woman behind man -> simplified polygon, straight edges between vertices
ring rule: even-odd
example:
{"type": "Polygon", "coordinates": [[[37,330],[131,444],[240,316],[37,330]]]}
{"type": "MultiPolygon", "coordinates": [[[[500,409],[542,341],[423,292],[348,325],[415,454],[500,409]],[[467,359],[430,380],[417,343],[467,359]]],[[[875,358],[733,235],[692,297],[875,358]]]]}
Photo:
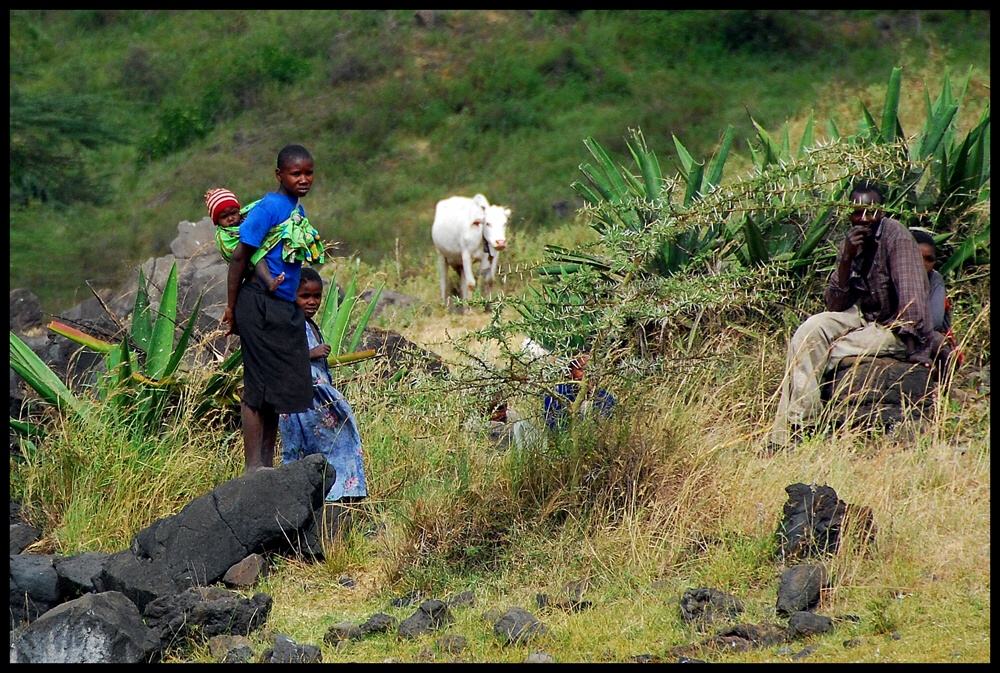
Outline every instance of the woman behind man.
{"type": "Polygon", "coordinates": [[[947,363],[947,359],[953,354],[957,359],[957,364],[962,365],[962,355],[957,349],[957,344],[951,326],[952,320],[951,309],[943,276],[935,268],[937,257],[937,245],[931,232],[922,228],[915,227],[910,230],[919,247],[928,279],[929,287],[929,306],[935,334],[933,338],[935,342],[932,351],[940,362],[947,363]]]}

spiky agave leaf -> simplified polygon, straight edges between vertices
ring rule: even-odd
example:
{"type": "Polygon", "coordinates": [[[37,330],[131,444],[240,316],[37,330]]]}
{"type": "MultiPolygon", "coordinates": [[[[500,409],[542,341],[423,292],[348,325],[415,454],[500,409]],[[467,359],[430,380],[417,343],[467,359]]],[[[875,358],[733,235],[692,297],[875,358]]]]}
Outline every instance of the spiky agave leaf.
{"type": "Polygon", "coordinates": [[[323,333],[331,347],[331,353],[341,354],[344,343],[350,316],[358,299],[356,292],[357,282],[357,273],[354,274],[345,292],[345,297],[336,314],[332,315],[333,319],[328,331],[324,328],[323,333]]]}
{"type": "Polygon", "coordinates": [[[161,376],[163,378],[171,377],[177,370],[184,356],[200,310],[200,305],[204,295],[200,293],[188,319],[187,324],[174,348],[170,358],[161,376]]]}
{"type": "Polygon", "coordinates": [[[365,312],[360,318],[350,341],[346,348],[349,353],[353,353],[357,348],[374,311],[385,285],[384,282],[374,293],[369,302],[365,312]]]}
{"type": "Polygon", "coordinates": [[[361,351],[351,352],[339,355],[334,355],[331,350],[331,354],[327,359],[328,363],[332,368],[355,363],[374,358],[378,354],[374,348],[361,351]]]}
{"type": "Polygon", "coordinates": [[[146,279],[141,266],[138,271],[138,280],[137,291],[131,318],[131,336],[136,347],[145,352],[149,350],[149,343],[152,332],[152,320],[146,279]]]}
{"type": "Polygon", "coordinates": [[[70,326],[58,321],[51,321],[48,326],[48,329],[74,342],[84,346],[95,352],[103,354],[108,354],[114,349],[116,345],[88,334],[76,328],[70,326]]]}
{"type": "Polygon", "coordinates": [[[632,133],[635,144],[628,143],[629,149],[640,171],[642,182],[637,186],[645,195],[646,200],[655,201],[661,198],[663,187],[663,177],[659,163],[654,152],[647,147],[640,129],[634,129],[632,133]]]}
{"type": "Polygon", "coordinates": [[[796,157],[800,159],[804,158],[807,149],[812,147],[815,143],[814,128],[814,113],[811,111],[802,134],[798,145],[796,157]]]}
{"type": "Polygon", "coordinates": [[[10,366],[44,401],[57,407],[61,412],[70,411],[84,413],[84,405],[73,394],[57,375],[14,333],[10,331],[10,366]]]}
{"type": "Polygon", "coordinates": [[[178,277],[176,262],[172,266],[162,293],[159,307],[156,318],[153,324],[144,369],[145,375],[153,379],[158,379],[164,376],[173,354],[174,338],[177,313],[178,277]]]}
{"type": "Polygon", "coordinates": [[[894,67],[891,73],[887,89],[886,98],[884,102],[880,135],[882,143],[892,143],[903,136],[899,127],[898,116],[901,82],[901,67],[894,67]]]}
{"type": "Polygon", "coordinates": [[[989,250],[990,236],[990,223],[986,222],[983,230],[963,240],[955,252],[941,267],[940,272],[943,276],[950,274],[964,265],[966,261],[974,258],[981,249],[989,250]]]}
{"type": "Polygon", "coordinates": [[[732,125],[728,125],[719,147],[710,164],[708,172],[705,180],[704,191],[708,191],[718,186],[721,181],[724,168],[735,134],[735,129],[732,125]]]}

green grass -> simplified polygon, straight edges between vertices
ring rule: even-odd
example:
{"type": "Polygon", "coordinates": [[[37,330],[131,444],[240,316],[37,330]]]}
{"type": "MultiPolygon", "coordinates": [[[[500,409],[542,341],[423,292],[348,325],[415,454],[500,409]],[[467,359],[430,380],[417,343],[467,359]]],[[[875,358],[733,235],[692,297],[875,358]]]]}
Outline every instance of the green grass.
{"type": "MultiPolygon", "coordinates": [[[[924,435],[911,444],[839,436],[769,460],[758,457],[763,442],[732,436],[755,419],[720,430],[721,408],[685,413],[683,428],[667,434],[650,417],[637,412],[656,471],[641,480],[651,497],[642,507],[615,513],[581,513],[602,497],[599,490],[572,490],[559,473],[535,474],[537,483],[515,486],[518,455],[495,456],[427,419],[423,422],[444,432],[442,441],[421,440],[423,423],[403,419],[397,441],[368,443],[375,495],[370,507],[388,527],[373,538],[351,539],[350,550],[363,550],[347,573],[360,579],[359,589],[333,587],[340,571],[288,563],[267,582],[276,599],[270,627],[303,642],[319,643],[328,625],[346,619],[359,623],[375,612],[386,611],[403,620],[413,609],[388,609],[391,599],[416,588],[441,599],[470,587],[477,595],[477,607],[456,610],[457,624],[448,630],[470,638],[465,661],[519,661],[537,648],[552,653],[558,661],[622,661],[645,652],[665,657],[667,648],[700,638],[678,620],[676,600],[686,587],[710,586],[729,591],[746,603],[746,621],[771,620],[780,566],[770,556],[786,483],[802,480],[829,484],[848,502],[872,505],[882,529],[874,552],[847,548],[827,563],[836,579],[819,612],[827,615],[857,615],[862,621],[837,627],[836,633],[812,641],[818,648],[810,661],[989,661],[989,556],[980,547],[978,531],[989,525],[989,457],[985,445],[962,456],[954,451],[958,436],[937,439],[924,435]],[[517,604],[537,613],[552,631],[551,639],[535,648],[499,648],[481,614],[490,607],[502,610],[517,604]],[[517,512],[504,526],[512,542],[489,567],[467,569],[460,561],[468,557],[484,514],[493,522],[512,510],[517,512]],[[563,595],[566,582],[590,577],[593,611],[577,614],[537,611],[534,594],[563,595]],[[461,462],[475,463],[477,475],[469,482],[461,462]],[[671,435],[680,446],[676,454],[662,451],[671,435]],[[863,643],[850,651],[840,645],[851,636],[863,643]],[[911,646],[894,645],[893,632],[901,633],[911,646]],[[382,494],[388,482],[399,490],[382,494]]],[[[339,650],[324,648],[324,661],[417,661],[437,638],[431,635],[412,643],[381,635],[339,650]]],[[[751,653],[707,656],[711,661],[786,661],[771,648],[751,653]]],[[[651,385],[650,397],[669,410],[675,380],[651,385]]]]}
{"type": "MultiPolygon", "coordinates": [[[[581,141],[592,136],[613,156],[626,156],[627,129],[640,127],[665,166],[676,134],[696,158],[708,158],[728,123],[738,129],[731,166],[737,167],[753,132],[750,115],[771,129],[837,101],[851,109],[837,121],[857,120],[857,93],[883,85],[892,65],[904,65],[907,88],[919,93],[921,81],[940,78],[943,62],[959,74],[974,66],[977,86],[989,85],[989,35],[980,12],[888,12],[890,38],[880,36],[871,11],[787,12],[606,12],[438,10],[435,26],[422,30],[406,11],[189,12],[143,11],[11,12],[12,86],[25,94],[90,94],[106,101],[102,112],[125,141],[83,153],[91,174],[106,186],[106,204],[83,209],[40,203],[27,214],[11,206],[10,286],[32,288],[49,311],[58,312],[89,296],[87,280],[97,287],[118,286],[146,258],[167,254],[179,221],[203,218],[205,189],[224,184],[248,201],[273,188],[273,161],[279,147],[295,141],[309,147],[317,158],[317,182],[305,205],[321,233],[372,264],[391,253],[397,235],[410,247],[430,248],[429,229],[435,201],[451,194],[482,192],[513,209],[512,230],[547,230],[561,225],[551,206],[560,199],[581,205],[569,184],[580,177],[576,166],[590,159],[581,141]],[[136,165],[140,147],[157,131],[163,111],[180,106],[211,111],[215,126],[207,135],[150,163],[136,165]],[[263,54],[267,47],[291,41],[297,45],[296,61],[263,54]],[[39,260],[69,272],[47,275],[39,260]]],[[[159,129],[181,136],[180,126],[159,129]]]]}
{"type": "MultiPolygon", "coordinates": [[[[412,591],[443,599],[471,589],[477,604],[453,609],[456,621],[446,632],[464,635],[469,643],[459,658],[467,662],[521,662],[533,651],[545,651],[561,662],[622,662],[646,653],[672,662],[671,648],[707,638],[680,620],[677,602],[685,589],[706,586],[729,592],[745,603],[744,622],[783,621],[773,613],[782,564],[773,557],[786,484],[799,482],[831,485],[845,502],[872,507],[879,533],[874,544],[862,547],[849,541],[825,561],[833,581],[817,612],[833,617],[856,616],[859,622],[839,621],[833,633],[792,644],[744,652],[700,654],[711,662],[777,662],[810,645],[810,662],[987,662],[990,658],[990,553],[981,536],[990,526],[990,403],[965,378],[935,408],[935,416],[922,431],[898,439],[843,430],[769,458],[762,453],[782,362],[776,336],[759,354],[745,347],[755,341],[719,341],[717,356],[693,368],[675,368],[637,384],[617,383],[620,414],[610,431],[589,428],[544,450],[498,453],[464,428],[475,392],[458,389],[454,381],[412,377],[405,386],[385,385],[364,374],[340,385],[357,413],[364,443],[370,498],[359,509],[356,527],[319,564],[275,557],[271,574],[250,591],[267,591],[275,600],[267,628],[250,636],[258,654],[277,632],[322,648],[324,662],[449,661],[454,657],[435,648],[440,632],[409,641],[388,633],[336,648],[322,640],[332,624],[347,620],[359,625],[378,611],[405,620],[416,607],[391,607],[392,600],[412,591]],[[484,613],[517,605],[535,614],[550,629],[550,636],[533,646],[499,646],[484,613]],[[586,578],[590,610],[577,613],[538,609],[535,595],[566,596],[566,584],[586,578]],[[358,581],[351,589],[337,581],[346,574],[358,581]]],[[[62,554],[123,549],[132,534],[239,472],[239,439],[231,424],[211,423],[174,425],[168,433],[137,446],[127,428],[63,424],[30,463],[11,463],[11,494],[23,497],[45,537],[34,550],[62,554]]],[[[412,314],[406,335],[428,343],[448,319],[455,327],[479,317],[449,316],[428,297],[432,312],[412,314]]],[[[169,651],[168,661],[213,661],[207,649],[196,647],[169,651]]],[[[513,404],[526,417],[541,413],[539,398],[515,397],[513,404]]],[[[428,259],[411,281],[431,288],[434,270],[428,259]]],[[[362,287],[387,271],[362,265],[362,287]]],[[[451,368],[468,367],[460,356],[447,354],[451,368]]]]}
{"type": "MultiPolygon", "coordinates": [[[[685,589],[707,585],[731,593],[745,603],[745,622],[780,621],[774,611],[781,566],[772,555],[788,483],[829,484],[845,502],[871,507],[880,532],[870,549],[847,543],[826,562],[834,581],[818,612],[860,620],[839,623],[833,633],[790,645],[792,653],[812,645],[808,662],[988,662],[990,658],[990,406],[974,380],[960,377],[925,429],[897,439],[841,430],[769,458],[761,453],[775,406],[785,341],[817,299],[801,295],[778,313],[731,326],[706,319],[692,339],[685,328],[666,332],[664,370],[641,381],[615,380],[620,413],[611,431],[591,428],[542,450],[498,453],[464,428],[479,389],[415,374],[400,385],[379,383],[366,363],[334,372],[359,418],[370,494],[351,532],[317,564],[279,558],[257,587],[275,599],[267,627],[250,638],[259,655],[277,632],[322,648],[324,662],[452,661],[435,647],[439,633],[408,641],[389,633],[336,648],[323,642],[329,626],[345,620],[358,624],[380,611],[404,620],[416,609],[391,607],[391,601],[413,590],[440,599],[472,589],[477,605],[456,609],[452,632],[469,639],[463,662],[521,662],[533,651],[547,651],[559,662],[623,662],[646,653],[671,662],[670,648],[705,638],[681,621],[677,603],[685,589]],[[537,614],[551,634],[536,646],[500,647],[483,613],[516,605],[537,614]],[[535,595],[563,596],[567,584],[586,578],[591,611],[539,611],[535,595]],[[358,580],[352,589],[337,582],[345,574],[358,580]]],[[[443,356],[455,374],[474,372],[455,342],[487,322],[487,314],[455,315],[441,308],[429,226],[435,200],[447,194],[480,191],[514,209],[510,247],[502,259],[502,292],[520,297],[534,280],[523,271],[543,258],[543,245],[580,246],[596,237],[589,226],[555,219],[551,202],[564,197],[579,206],[569,185],[588,156],[581,139],[593,135],[612,157],[626,157],[627,128],[639,125],[666,168],[673,133],[697,156],[709,156],[727,122],[749,133],[745,104],[772,131],[788,118],[794,130],[813,108],[819,117],[856,121],[859,95],[876,110],[895,53],[906,68],[901,121],[919,117],[923,80],[933,92],[947,62],[956,74],[975,64],[970,114],[989,99],[989,48],[971,49],[981,14],[922,12],[922,40],[878,40],[868,12],[837,13],[824,30],[802,25],[800,51],[750,57],[698,36],[729,24],[712,12],[442,12],[433,30],[417,30],[407,12],[26,12],[44,37],[24,88],[95,87],[123,97],[126,48],[148,51],[152,71],[170,74],[187,88],[158,96],[194,99],[243,47],[290,31],[302,35],[311,73],[291,85],[266,84],[251,105],[188,148],[136,169],[133,144],[106,149],[94,166],[108,175],[109,205],[11,211],[11,287],[31,287],[52,312],[88,297],[85,281],[131,280],[140,261],[166,253],[179,221],[202,218],[204,189],[223,183],[246,200],[273,187],[273,156],[284,143],[303,142],[315,153],[319,174],[307,211],[324,236],[362,254],[359,288],[385,287],[420,298],[426,305],[374,321],[443,356]],[[502,72],[538,94],[526,102],[544,109],[543,118],[490,116],[478,99],[502,91],[503,81],[485,81],[493,51],[513,57],[502,72]],[[365,79],[334,81],[363,66],[365,79]],[[565,76],[538,86],[555,67],[565,76]],[[501,132],[489,124],[520,123],[501,132]]],[[[11,455],[9,488],[44,535],[29,551],[63,554],[124,549],[133,534],[241,472],[240,438],[232,419],[189,424],[181,418],[161,435],[140,440],[126,427],[61,420],[25,462],[11,455]]],[[[957,331],[972,372],[990,362],[990,288],[987,274],[955,288],[957,331]]],[[[135,138],[153,130],[157,101],[154,77],[128,110],[135,138]]],[[[746,652],[708,653],[699,658],[726,663],[788,662],[788,651],[775,647],[746,652]]],[[[206,646],[169,651],[167,661],[213,662],[206,646]]],[[[540,398],[515,391],[511,406],[538,422],[540,398]]],[[[323,270],[346,286],[354,264],[334,258],[323,270]]],[[[735,155],[733,176],[750,163],[735,155]]],[[[12,44],[32,33],[12,29],[12,44]]]]}

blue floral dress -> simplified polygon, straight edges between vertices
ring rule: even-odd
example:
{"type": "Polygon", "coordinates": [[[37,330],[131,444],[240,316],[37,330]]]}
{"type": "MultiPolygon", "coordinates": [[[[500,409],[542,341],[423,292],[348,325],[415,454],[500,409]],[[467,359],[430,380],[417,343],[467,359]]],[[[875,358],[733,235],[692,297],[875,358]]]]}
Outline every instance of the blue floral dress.
{"type": "MultiPolygon", "coordinates": [[[[336,501],[346,497],[367,497],[367,490],[363,462],[362,445],[354,413],[342,394],[333,386],[326,357],[311,359],[311,373],[313,381],[313,407],[305,412],[280,415],[279,422],[282,445],[282,463],[288,463],[312,454],[322,454],[336,470],[335,480],[326,497],[326,501],[336,501]]],[[[324,342],[318,327],[312,320],[306,320],[307,341],[310,350],[324,342]]]]}

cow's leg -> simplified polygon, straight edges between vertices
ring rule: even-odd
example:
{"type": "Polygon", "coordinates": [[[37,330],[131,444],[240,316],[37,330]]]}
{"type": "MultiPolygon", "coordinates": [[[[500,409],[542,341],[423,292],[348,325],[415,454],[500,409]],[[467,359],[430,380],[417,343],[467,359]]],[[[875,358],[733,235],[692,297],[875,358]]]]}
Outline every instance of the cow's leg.
{"type": "Polygon", "coordinates": [[[462,300],[467,301],[474,291],[476,281],[476,272],[472,262],[471,255],[468,251],[462,251],[462,260],[463,264],[461,278],[462,285],[461,292],[462,300]]]}
{"type": "Polygon", "coordinates": [[[447,276],[449,267],[443,254],[438,250],[438,262],[440,281],[440,292],[442,303],[447,304],[447,276]]]}
{"type": "Polygon", "coordinates": [[[488,257],[488,265],[484,264],[484,282],[483,284],[484,290],[492,298],[495,281],[496,272],[498,265],[498,252],[488,257]]]}
{"type": "Polygon", "coordinates": [[[479,265],[477,276],[481,281],[481,291],[485,296],[489,296],[490,293],[491,281],[489,273],[490,271],[490,258],[488,254],[484,254],[479,265]]]}

